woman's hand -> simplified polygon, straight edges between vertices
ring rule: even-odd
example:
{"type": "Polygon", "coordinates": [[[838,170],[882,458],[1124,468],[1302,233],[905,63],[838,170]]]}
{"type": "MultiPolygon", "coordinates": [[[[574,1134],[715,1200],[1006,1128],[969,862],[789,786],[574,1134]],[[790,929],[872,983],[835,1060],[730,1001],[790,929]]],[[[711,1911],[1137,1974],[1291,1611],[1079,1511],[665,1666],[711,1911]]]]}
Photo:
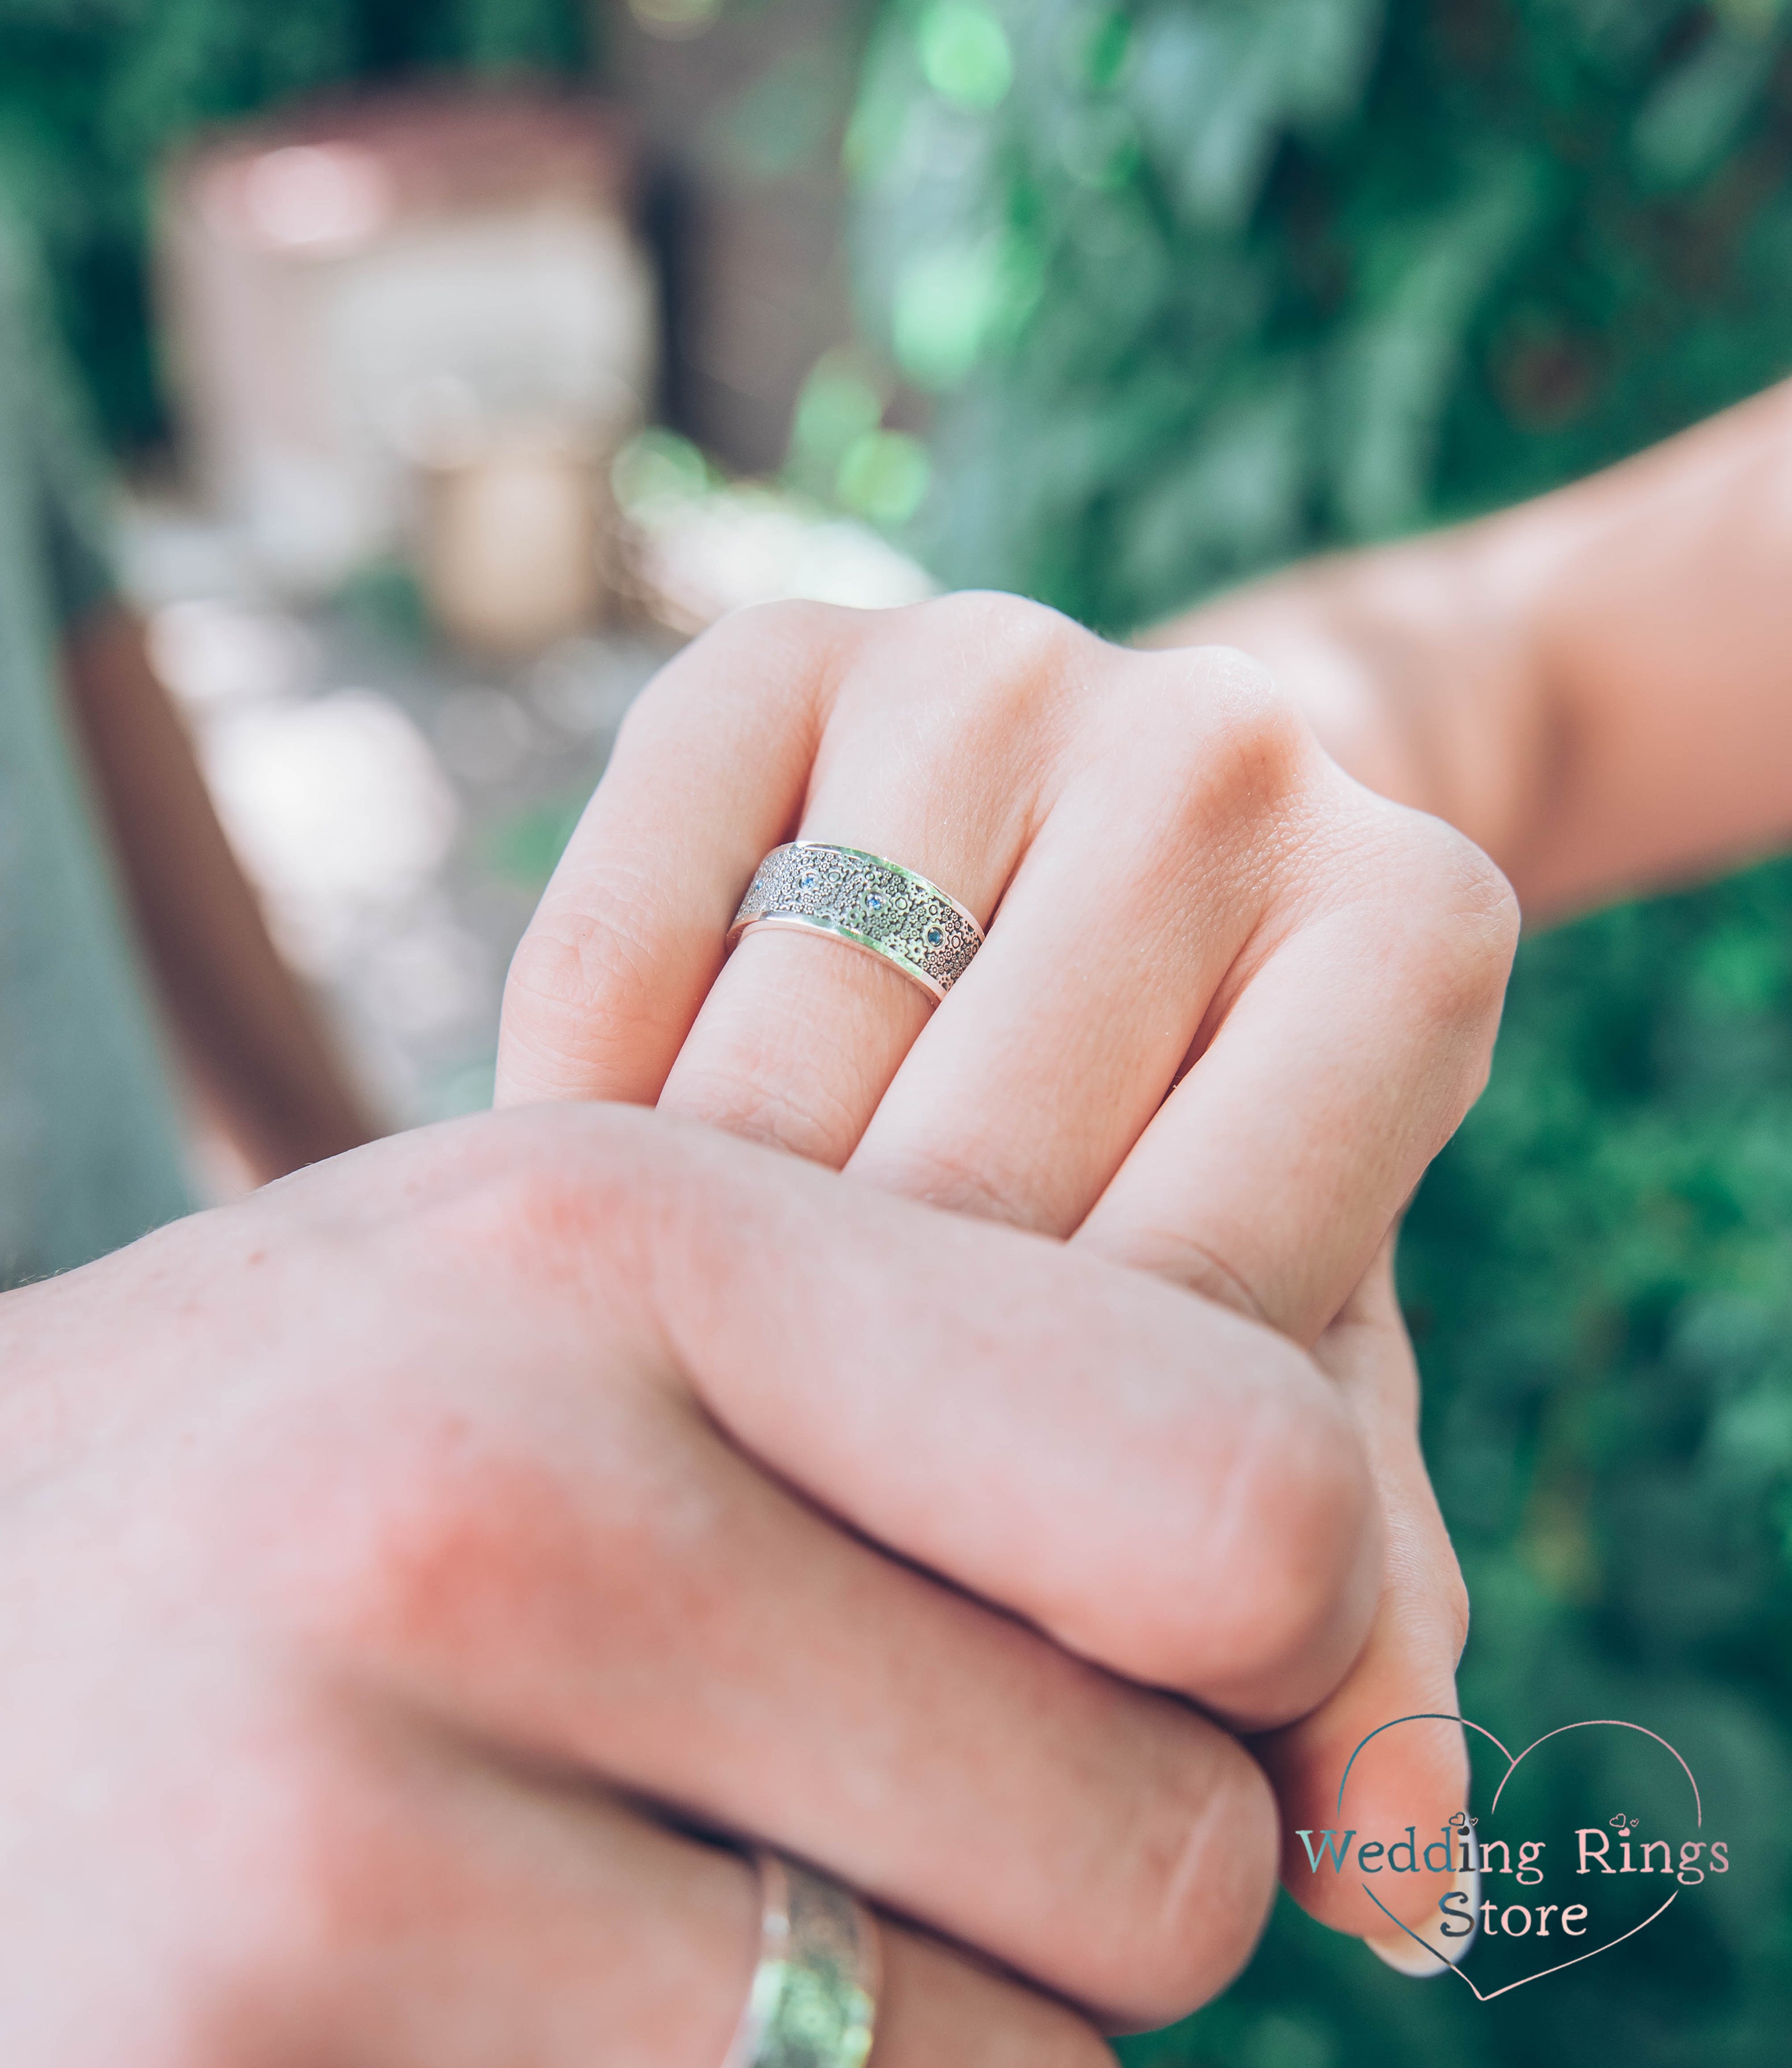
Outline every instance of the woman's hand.
{"type": "Polygon", "coordinates": [[[687,1827],[750,1834],[812,1860],[890,1913],[878,2068],[1096,2068],[1109,2058],[1089,2021],[1162,2023],[1220,1988],[1248,1954],[1274,1887],[1270,1794],[1252,1760],[1191,1704],[1236,1698],[1290,1714],[1320,1700],[1360,1646],[1375,1593],[1370,1473],[1347,1406],[1301,1354],[1272,1332],[1088,1254],[937,1214],[702,1130],[630,1113],[565,1110],[462,1122],[362,1150],[0,1302],[0,2058],[72,2068],[350,2059],[369,2068],[716,2068],[746,1997],[759,1932],[751,1871],[687,1827]]]}
{"type": "MultiPolygon", "coordinates": [[[[781,605],[729,619],[672,663],[640,702],[512,966],[501,1044],[499,1103],[588,1098],[658,1103],[933,1203],[1020,1224],[1167,1277],[1313,1345],[1350,1301],[1419,1177],[1484,1083],[1517,923],[1505,884],[1476,849],[1444,825],[1376,797],[1340,772],[1260,668],[1226,649],[1142,654],[1110,647],[1048,611],[1000,596],[962,596],[885,614],[781,605]],[[763,854],[796,835],[871,849],[932,878],[989,926],[988,942],[937,1011],[899,972],[831,941],[781,931],[749,935],[723,965],[723,936],[763,854]]],[[[1440,1527],[1427,1538],[1438,1569],[1391,1565],[1379,1636],[1338,1719],[1452,1708],[1460,1589],[1440,1527]]],[[[1460,1736],[1436,1726],[1395,1773],[1362,1773],[1363,1814],[1437,1823],[1464,1799],[1460,1736]]],[[[1310,1824],[1338,1784],[1334,1731],[1297,1736],[1279,1770],[1293,1821],[1310,1824]]],[[[1387,1922],[1354,1887],[1298,1878],[1296,1891],[1330,1922],[1374,1933],[1387,1922]]],[[[1209,1696],[1242,1728],[1284,1724],[1295,1713],[1243,1683],[1209,1696]]],[[[1429,1504],[1408,1412],[1382,1446],[1429,1504]]],[[[1268,1508],[1242,1518],[1267,1550],[1281,1525],[1268,1508]]],[[[1402,1907],[1415,1917],[1436,1903],[1428,1883],[1402,1907]]]]}

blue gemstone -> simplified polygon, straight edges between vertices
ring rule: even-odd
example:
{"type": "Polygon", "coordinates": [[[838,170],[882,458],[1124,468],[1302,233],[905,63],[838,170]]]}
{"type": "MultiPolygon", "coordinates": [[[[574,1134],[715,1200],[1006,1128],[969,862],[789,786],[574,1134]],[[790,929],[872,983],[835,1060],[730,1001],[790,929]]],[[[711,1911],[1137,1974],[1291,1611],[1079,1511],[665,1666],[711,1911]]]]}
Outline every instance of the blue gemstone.
{"type": "Polygon", "coordinates": [[[924,937],[928,945],[936,946],[942,943],[943,938],[943,930],[937,926],[930,926],[926,929],[924,937]]]}

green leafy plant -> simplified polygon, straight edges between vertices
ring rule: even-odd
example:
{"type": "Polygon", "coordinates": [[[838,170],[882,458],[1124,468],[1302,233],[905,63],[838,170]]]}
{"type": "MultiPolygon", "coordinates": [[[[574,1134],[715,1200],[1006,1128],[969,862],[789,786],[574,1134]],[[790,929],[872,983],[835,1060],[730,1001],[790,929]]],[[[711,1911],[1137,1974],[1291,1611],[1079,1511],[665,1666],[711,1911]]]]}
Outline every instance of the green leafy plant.
{"type": "Polygon", "coordinates": [[[1777,0],[1692,6],[1657,0],[1164,0],[1118,9],[1102,0],[898,0],[882,17],[848,147],[861,190],[860,279],[869,324],[906,374],[938,396],[937,479],[918,539],[947,578],[1027,589],[1103,626],[1125,626],[1214,584],[1324,543],[1371,539],[1530,492],[1600,464],[1775,378],[1792,351],[1792,110],[1777,0]]]}

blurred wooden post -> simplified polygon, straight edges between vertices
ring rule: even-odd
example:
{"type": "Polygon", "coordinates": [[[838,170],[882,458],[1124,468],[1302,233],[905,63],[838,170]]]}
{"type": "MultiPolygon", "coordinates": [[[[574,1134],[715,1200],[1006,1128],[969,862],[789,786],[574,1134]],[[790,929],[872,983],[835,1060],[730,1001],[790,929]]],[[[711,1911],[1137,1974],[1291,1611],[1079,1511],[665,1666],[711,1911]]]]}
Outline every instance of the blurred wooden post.
{"type": "Polygon", "coordinates": [[[538,92],[444,90],[329,104],[217,139],[179,164],[168,177],[160,222],[161,290],[182,417],[202,485],[215,506],[244,525],[258,565],[278,588],[320,593],[367,562],[401,551],[413,556],[439,623],[456,637],[509,650],[548,643],[595,615],[605,587],[602,481],[609,453],[653,406],[658,300],[650,265],[632,226],[631,148],[617,112],[593,101],[538,92]]]}

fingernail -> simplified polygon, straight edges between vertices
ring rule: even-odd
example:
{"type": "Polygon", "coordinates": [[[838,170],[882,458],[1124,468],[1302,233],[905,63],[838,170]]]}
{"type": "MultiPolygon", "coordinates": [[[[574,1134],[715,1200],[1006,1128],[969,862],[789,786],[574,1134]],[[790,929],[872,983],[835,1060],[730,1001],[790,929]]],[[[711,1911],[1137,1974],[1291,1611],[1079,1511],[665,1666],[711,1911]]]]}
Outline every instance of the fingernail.
{"type": "Polygon", "coordinates": [[[1476,1925],[1466,1936],[1447,1938],[1441,1936],[1441,1911],[1422,1928],[1365,1938],[1366,1946],[1384,1964],[1403,1974],[1419,1979],[1437,1975],[1462,1960],[1474,1942],[1478,1929],[1479,1868],[1472,1867],[1460,1871],[1453,1878],[1452,1888],[1468,1896],[1469,1915],[1476,1925]]]}

